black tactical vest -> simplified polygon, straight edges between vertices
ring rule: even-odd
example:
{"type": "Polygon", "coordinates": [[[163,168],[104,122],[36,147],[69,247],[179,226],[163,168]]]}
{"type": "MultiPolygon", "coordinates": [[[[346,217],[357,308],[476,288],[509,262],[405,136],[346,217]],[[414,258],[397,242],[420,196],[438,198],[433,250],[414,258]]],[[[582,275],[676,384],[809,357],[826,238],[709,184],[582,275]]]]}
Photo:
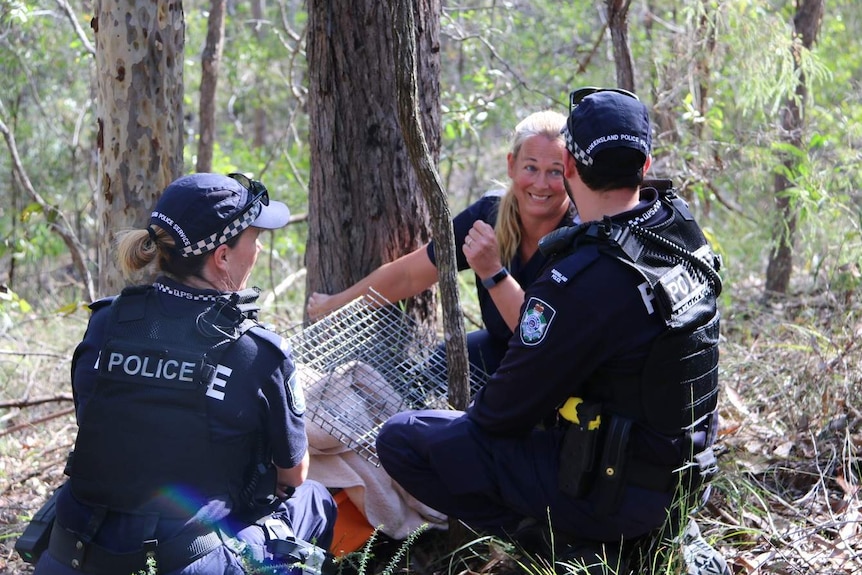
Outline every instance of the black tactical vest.
{"type": "Polygon", "coordinates": [[[98,376],[94,394],[85,407],[69,468],[70,482],[75,497],[87,504],[124,512],[157,513],[164,517],[189,518],[214,495],[228,495],[234,500],[240,491],[254,451],[254,437],[245,436],[228,443],[211,441],[207,413],[207,390],[218,377],[218,361],[225,349],[255,323],[244,319],[231,327],[244,326],[232,332],[223,328],[214,329],[207,315],[227,302],[225,298],[201,315],[169,315],[164,312],[152,286],[128,288],[112,303],[108,325],[98,363],[98,376]]]}
{"type": "Polygon", "coordinates": [[[601,402],[604,413],[617,415],[645,425],[652,430],[673,437],[684,436],[690,445],[682,447],[688,461],[697,460],[701,451],[714,443],[716,430],[714,422],[717,408],[719,316],[716,299],[721,290],[721,281],[718,275],[720,260],[712,251],[684,201],[676,195],[668,181],[649,182],[659,191],[659,201],[672,209],[672,217],[659,225],[648,227],[637,224],[619,225],[607,219],[557,231],[542,240],[539,249],[565,256],[584,242],[597,243],[602,254],[616,259],[637,271],[645,280],[653,297],[652,301],[668,328],[653,344],[645,368],[638,380],[622,380],[599,373],[588,384],[589,399],[601,402]]]}

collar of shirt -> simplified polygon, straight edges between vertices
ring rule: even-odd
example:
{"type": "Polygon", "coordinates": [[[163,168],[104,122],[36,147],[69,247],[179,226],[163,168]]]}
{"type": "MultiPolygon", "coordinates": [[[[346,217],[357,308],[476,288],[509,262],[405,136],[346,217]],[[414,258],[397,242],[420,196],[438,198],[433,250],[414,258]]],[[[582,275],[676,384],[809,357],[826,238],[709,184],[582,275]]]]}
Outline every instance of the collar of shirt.
{"type": "Polygon", "coordinates": [[[153,284],[153,287],[162,294],[174,297],[180,300],[192,301],[213,302],[223,294],[215,289],[201,289],[190,287],[170,278],[166,276],[159,276],[153,284]]]}
{"type": "Polygon", "coordinates": [[[631,225],[652,225],[665,219],[665,212],[659,199],[657,189],[651,188],[643,188],[640,190],[639,203],[631,210],[613,216],[612,220],[616,223],[631,225]]]}

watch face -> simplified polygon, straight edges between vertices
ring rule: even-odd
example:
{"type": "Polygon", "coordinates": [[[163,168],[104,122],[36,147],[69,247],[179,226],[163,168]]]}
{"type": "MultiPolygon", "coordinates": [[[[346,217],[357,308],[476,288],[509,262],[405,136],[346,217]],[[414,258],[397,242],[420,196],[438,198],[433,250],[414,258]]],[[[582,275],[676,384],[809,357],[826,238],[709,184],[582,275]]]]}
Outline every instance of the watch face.
{"type": "Polygon", "coordinates": [[[499,283],[509,275],[508,270],[504,267],[499,271],[491,277],[486,279],[482,280],[482,285],[487,289],[493,287],[499,283]]]}

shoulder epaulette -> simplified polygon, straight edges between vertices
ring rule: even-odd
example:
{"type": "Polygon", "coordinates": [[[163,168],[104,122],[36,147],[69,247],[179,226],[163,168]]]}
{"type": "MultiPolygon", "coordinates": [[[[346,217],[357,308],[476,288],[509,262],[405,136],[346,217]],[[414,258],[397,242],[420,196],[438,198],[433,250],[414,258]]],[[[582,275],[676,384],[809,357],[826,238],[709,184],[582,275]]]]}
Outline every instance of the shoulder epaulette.
{"type": "Polygon", "coordinates": [[[117,296],[109,296],[97,300],[90,303],[87,307],[92,311],[96,311],[100,309],[108,306],[115,300],[117,296]]]}

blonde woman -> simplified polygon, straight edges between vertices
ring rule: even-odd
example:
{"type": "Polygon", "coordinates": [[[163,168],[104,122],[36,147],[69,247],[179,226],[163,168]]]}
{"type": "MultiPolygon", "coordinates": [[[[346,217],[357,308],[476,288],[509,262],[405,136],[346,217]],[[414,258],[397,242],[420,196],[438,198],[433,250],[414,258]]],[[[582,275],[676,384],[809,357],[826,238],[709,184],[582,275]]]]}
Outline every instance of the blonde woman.
{"type": "MultiPolygon", "coordinates": [[[[515,127],[507,160],[507,170],[510,181],[509,189],[490,191],[454,218],[453,224],[458,270],[472,269],[476,276],[476,286],[484,327],[467,335],[469,361],[490,375],[495,371],[506,350],[508,341],[517,325],[526,287],[536,279],[547,259],[538,251],[538,242],[546,234],[560,227],[572,225],[575,211],[564,186],[565,143],[560,132],[566,121],[566,116],[547,110],[530,114],[515,127]]],[[[392,302],[414,296],[434,285],[438,280],[434,244],[430,242],[414,251],[380,267],[354,285],[336,294],[311,293],[306,310],[310,318],[316,319],[365,294],[371,287],[392,302]]]]}

